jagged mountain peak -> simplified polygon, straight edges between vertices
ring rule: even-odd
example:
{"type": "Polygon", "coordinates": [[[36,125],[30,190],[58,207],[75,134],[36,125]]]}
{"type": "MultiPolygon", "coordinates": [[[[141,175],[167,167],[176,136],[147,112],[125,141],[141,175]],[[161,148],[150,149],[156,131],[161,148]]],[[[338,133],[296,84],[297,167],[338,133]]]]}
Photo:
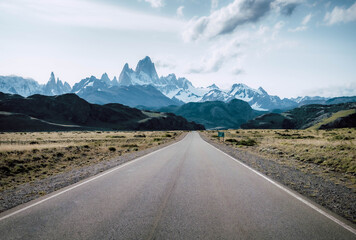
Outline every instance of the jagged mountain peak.
{"type": "Polygon", "coordinates": [[[102,80],[106,79],[109,80],[110,80],[107,73],[106,72],[102,74],[101,79],[102,80]]]}
{"type": "Polygon", "coordinates": [[[245,84],[241,83],[236,83],[232,85],[231,89],[237,89],[235,88],[242,89],[252,89],[250,87],[245,84]]]}
{"type": "Polygon", "coordinates": [[[106,73],[102,74],[102,75],[100,80],[104,82],[109,85],[111,85],[111,81],[110,78],[109,78],[107,73],[106,73]]]}
{"type": "Polygon", "coordinates": [[[258,90],[264,95],[268,95],[268,93],[261,87],[259,87],[258,90]]]}
{"type": "Polygon", "coordinates": [[[51,72],[49,80],[49,82],[55,82],[55,77],[54,72],[51,72]]]}
{"type": "Polygon", "coordinates": [[[123,70],[129,70],[130,68],[129,69],[129,64],[127,63],[126,62],[123,68],[123,70]]]}
{"type": "Polygon", "coordinates": [[[207,87],[209,89],[219,89],[219,87],[215,84],[213,84],[207,87]]]}
{"type": "Polygon", "coordinates": [[[150,57],[146,56],[145,58],[139,61],[136,67],[136,73],[141,74],[139,73],[144,73],[148,75],[150,78],[154,79],[158,79],[158,75],[156,71],[155,66],[150,57]]]}
{"type": "Polygon", "coordinates": [[[57,78],[56,80],[54,72],[51,72],[49,80],[43,87],[43,89],[41,93],[47,95],[58,95],[70,92],[71,90],[71,89],[70,85],[66,82],[63,83],[57,76],[57,78]]]}
{"type": "Polygon", "coordinates": [[[177,78],[175,74],[173,73],[169,73],[171,74],[168,74],[166,78],[170,80],[177,80],[177,78]]]}
{"type": "Polygon", "coordinates": [[[117,79],[115,75],[112,81],[112,85],[116,86],[119,85],[119,81],[117,79]]]}

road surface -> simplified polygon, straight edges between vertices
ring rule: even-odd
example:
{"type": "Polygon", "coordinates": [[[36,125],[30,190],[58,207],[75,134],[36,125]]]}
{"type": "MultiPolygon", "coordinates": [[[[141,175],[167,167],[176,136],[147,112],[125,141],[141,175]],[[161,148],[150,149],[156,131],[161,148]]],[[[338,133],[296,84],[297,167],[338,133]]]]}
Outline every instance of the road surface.
{"type": "Polygon", "coordinates": [[[353,228],[342,226],[342,222],[338,223],[314,209],[282,188],[223,153],[201,139],[198,133],[194,132],[189,134],[181,141],[100,175],[4,213],[0,215],[0,239],[7,239],[304,239],[356,239],[353,228]]]}

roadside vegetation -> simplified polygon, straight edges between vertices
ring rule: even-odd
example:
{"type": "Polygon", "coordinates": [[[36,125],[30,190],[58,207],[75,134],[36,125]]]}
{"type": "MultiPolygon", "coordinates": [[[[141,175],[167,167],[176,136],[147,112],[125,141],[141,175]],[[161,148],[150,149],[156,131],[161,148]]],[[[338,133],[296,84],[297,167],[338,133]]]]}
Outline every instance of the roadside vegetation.
{"type": "Polygon", "coordinates": [[[94,132],[50,132],[16,133],[0,133],[0,191],[12,188],[21,184],[44,178],[71,170],[77,168],[94,164],[117,157],[131,152],[138,151],[159,145],[165,143],[174,139],[181,135],[183,131],[129,132],[107,132],[98,131],[94,132]]]}
{"type": "MultiPolygon", "coordinates": [[[[229,130],[225,131],[225,144],[235,148],[275,160],[282,164],[291,165],[295,166],[303,171],[322,175],[332,179],[339,184],[343,184],[352,189],[356,192],[356,129],[312,130],[314,129],[304,130],[242,130],[229,130]]],[[[217,131],[204,131],[209,137],[218,141],[217,131]]]]}

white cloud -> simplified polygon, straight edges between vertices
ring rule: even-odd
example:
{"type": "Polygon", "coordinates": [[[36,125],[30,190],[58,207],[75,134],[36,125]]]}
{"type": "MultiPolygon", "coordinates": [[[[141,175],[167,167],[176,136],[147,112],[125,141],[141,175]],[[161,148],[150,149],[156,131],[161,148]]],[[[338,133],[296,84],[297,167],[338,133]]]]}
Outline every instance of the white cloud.
{"type": "Polygon", "coordinates": [[[178,6],[176,13],[178,18],[183,18],[184,16],[183,9],[184,11],[184,6],[180,6],[179,8],[178,6]]]}
{"type": "Polygon", "coordinates": [[[335,85],[327,87],[317,89],[305,90],[303,93],[303,95],[310,96],[314,96],[331,97],[350,96],[355,96],[356,94],[356,82],[352,82],[347,84],[341,85],[335,85]]]}
{"type": "Polygon", "coordinates": [[[302,25],[304,25],[308,24],[311,19],[312,15],[313,14],[309,14],[307,15],[306,15],[302,21],[302,25]]]}
{"type": "Polygon", "coordinates": [[[243,30],[237,31],[228,36],[224,36],[213,41],[209,41],[210,45],[205,54],[200,60],[191,66],[187,72],[190,73],[212,73],[222,71],[227,71],[235,75],[245,73],[243,67],[244,59],[248,57],[244,54],[249,51],[256,52],[256,55],[263,55],[271,51],[289,47],[285,42],[279,42],[277,36],[286,24],[282,21],[279,21],[272,26],[260,25],[258,29],[254,28],[247,30],[243,30]],[[258,45],[258,49],[254,48],[258,45]]]}
{"type": "Polygon", "coordinates": [[[21,18],[39,19],[48,23],[80,27],[101,28],[120,30],[133,30],[167,32],[179,32],[183,26],[183,22],[176,19],[172,19],[163,17],[155,16],[140,12],[131,10],[114,5],[92,2],[81,0],[74,1],[70,0],[3,0],[0,3],[0,13],[5,12],[15,15],[20,19],[21,18]]]}
{"type": "Polygon", "coordinates": [[[328,25],[332,25],[341,22],[345,23],[348,22],[355,21],[356,19],[356,1],[353,5],[348,8],[335,7],[331,12],[327,12],[324,18],[324,20],[328,25]]]}
{"type": "Polygon", "coordinates": [[[162,59],[157,59],[159,60],[155,60],[154,62],[157,69],[162,68],[168,69],[171,70],[175,69],[177,67],[176,64],[172,63],[175,61],[171,59],[170,60],[162,59]]]}
{"type": "Polygon", "coordinates": [[[309,15],[306,15],[303,19],[301,23],[301,26],[295,27],[297,28],[289,29],[287,30],[290,32],[299,32],[304,31],[308,29],[308,27],[306,26],[309,22],[311,20],[312,14],[307,14],[309,15]]]}
{"type": "Polygon", "coordinates": [[[202,58],[198,64],[192,67],[187,71],[190,73],[210,73],[219,71],[225,64],[233,60],[237,61],[237,57],[241,56],[241,37],[236,37],[231,40],[222,39],[216,43],[208,50],[206,55],[202,57],[202,58]]]}
{"type": "Polygon", "coordinates": [[[162,0],[143,0],[146,2],[150,4],[152,6],[150,7],[156,8],[160,8],[164,6],[164,1],[162,0]]]}
{"type": "Polygon", "coordinates": [[[225,7],[218,10],[212,12],[209,16],[205,16],[198,18],[193,18],[187,25],[186,29],[183,33],[183,39],[186,41],[192,41],[207,38],[207,39],[216,37],[217,36],[227,34],[232,32],[241,25],[248,23],[256,22],[266,14],[270,11],[270,0],[258,0],[254,1],[246,0],[236,0],[225,7]]]}
{"type": "Polygon", "coordinates": [[[282,21],[277,22],[274,26],[274,29],[279,30],[282,28],[284,28],[282,27],[286,24],[282,21]]]}
{"type": "Polygon", "coordinates": [[[288,29],[289,32],[299,32],[307,30],[309,28],[306,26],[299,26],[297,27],[292,29],[288,29]]]}

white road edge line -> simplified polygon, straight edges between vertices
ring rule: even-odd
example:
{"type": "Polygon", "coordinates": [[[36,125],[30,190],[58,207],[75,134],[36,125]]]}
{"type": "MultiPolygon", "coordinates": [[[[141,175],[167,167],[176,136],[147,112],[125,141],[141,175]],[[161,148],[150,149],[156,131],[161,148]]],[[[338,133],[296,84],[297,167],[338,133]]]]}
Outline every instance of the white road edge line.
{"type": "Polygon", "coordinates": [[[285,187],[271,179],[254,169],[242,162],[233,157],[219,149],[213,145],[205,141],[207,143],[213,147],[233,160],[263,178],[282,190],[286,192],[290,195],[302,202],[316,211],[333,221],[338,224],[352,233],[356,235],[356,230],[350,226],[339,220],[308,201],[302,198],[285,187]]]}
{"type": "Polygon", "coordinates": [[[30,205],[15,211],[11,213],[0,218],[0,222],[1,221],[10,217],[40,204],[49,200],[65,193],[97,179],[111,173],[124,167],[134,163],[148,156],[156,153],[165,149],[173,146],[177,144],[182,141],[185,137],[182,138],[182,139],[175,143],[169,145],[160,149],[159,149],[147,154],[135,159],[108,170],[98,175],[78,184],[76,184],[73,186],[64,190],[57,193],[30,205]]]}

